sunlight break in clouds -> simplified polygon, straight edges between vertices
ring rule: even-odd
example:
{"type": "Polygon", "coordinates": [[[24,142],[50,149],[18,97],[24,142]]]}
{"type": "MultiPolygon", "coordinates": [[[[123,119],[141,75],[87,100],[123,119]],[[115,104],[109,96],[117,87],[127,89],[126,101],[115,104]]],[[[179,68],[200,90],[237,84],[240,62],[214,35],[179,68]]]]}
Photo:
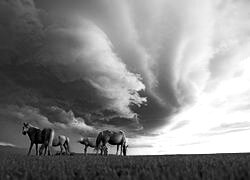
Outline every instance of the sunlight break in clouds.
{"type": "MultiPolygon", "coordinates": [[[[250,38],[249,34],[250,26],[247,22],[249,18],[249,10],[250,4],[246,1],[223,1],[219,2],[207,1],[203,4],[193,1],[187,3],[183,2],[181,4],[176,2],[170,5],[182,9],[181,14],[174,10],[171,15],[179,18],[171,23],[175,24],[177,20],[181,22],[177,29],[179,33],[173,32],[175,41],[167,40],[165,48],[171,48],[170,54],[174,54],[169,62],[173,61],[169,65],[174,69],[168,70],[166,65],[165,67],[166,72],[173,72],[168,75],[172,76],[170,83],[175,91],[174,93],[180,106],[180,111],[167,118],[171,120],[166,127],[156,131],[159,135],[155,137],[140,137],[147,140],[143,141],[154,146],[146,151],[151,154],[178,153],[205,153],[228,152],[246,152],[250,150],[249,146],[242,139],[249,135],[250,127],[249,113],[250,87],[249,83],[250,79],[249,73],[250,63],[249,43],[250,38]],[[186,15],[182,16],[185,12],[189,12],[186,15]]],[[[162,62],[167,62],[169,54],[165,56],[161,57],[162,62]]],[[[159,65],[161,61],[155,60],[155,64],[159,65]]],[[[161,91],[156,91],[162,98],[161,91]]],[[[159,26],[156,31],[163,27],[159,26]]],[[[166,82],[167,76],[164,81],[166,82]]]]}

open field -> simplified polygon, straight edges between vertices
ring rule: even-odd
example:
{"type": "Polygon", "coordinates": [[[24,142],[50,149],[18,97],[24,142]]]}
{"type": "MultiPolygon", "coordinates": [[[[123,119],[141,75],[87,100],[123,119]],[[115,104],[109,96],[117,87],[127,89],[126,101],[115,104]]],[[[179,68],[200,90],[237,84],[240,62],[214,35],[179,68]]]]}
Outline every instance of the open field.
{"type": "Polygon", "coordinates": [[[113,155],[105,157],[90,155],[86,157],[78,154],[71,156],[55,156],[47,157],[27,156],[22,153],[3,151],[0,156],[0,178],[3,179],[66,179],[143,179],[193,179],[250,179],[250,154],[228,154],[206,155],[182,155],[160,156],[141,156],[119,157],[113,156],[113,155]]]}

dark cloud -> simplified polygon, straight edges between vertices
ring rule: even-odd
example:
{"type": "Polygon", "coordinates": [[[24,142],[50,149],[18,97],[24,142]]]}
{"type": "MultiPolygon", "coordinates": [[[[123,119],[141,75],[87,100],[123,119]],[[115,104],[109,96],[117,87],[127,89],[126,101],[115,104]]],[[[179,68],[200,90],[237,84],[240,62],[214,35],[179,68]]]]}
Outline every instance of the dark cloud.
{"type": "Polygon", "coordinates": [[[31,123],[33,125],[37,126],[41,128],[48,127],[50,127],[61,130],[65,130],[75,134],[85,133],[86,134],[96,134],[97,130],[93,127],[86,124],[84,119],[79,117],[75,117],[74,113],[71,110],[67,112],[60,108],[55,106],[47,108],[46,110],[41,111],[37,108],[36,108],[29,106],[6,105],[5,106],[1,106],[0,113],[0,117],[1,121],[9,120],[16,124],[18,124],[20,129],[21,129],[22,123],[27,122],[31,123]]]}
{"type": "MultiPolygon", "coordinates": [[[[53,126],[60,132],[72,135],[95,136],[98,131],[105,129],[123,129],[130,138],[141,136],[151,137],[160,135],[154,131],[171,123],[180,116],[179,121],[171,127],[170,132],[181,131],[190,121],[190,127],[197,117],[187,113],[187,117],[181,116],[182,112],[191,107],[199,109],[198,104],[209,104],[208,97],[215,97],[216,89],[221,89],[222,101],[211,102],[211,106],[229,109],[234,112],[248,109],[249,88],[243,88],[247,93],[237,96],[226,93],[220,82],[225,82],[231,91],[234,83],[226,80],[243,80],[238,84],[241,88],[248,77],[246,65],[240,65],[243,61],[247,61],[249,56],[249,23],[246,23],[249,18],[249,4],[245,1],[205,1],[201,4],[194,0],[188,2],[181,0],[131,1],[123,0],[119,1],[81,0],[70,1],[66,0],[2,0],[0,4],[0,117],[2,122],[7,119],[10,126],[17,130],[20,122],[27,120],[39,126],[53,126]],[[225,108],[224,99],[233,102],[229,108],[225,108]],[[241,99],[245,103],[239,103],[237,99],[241,99]]],[[[233,131],[244,130],[244,127],[234,127],[223,124],[217,129],[210,129],[212,133],[225,133],[233,131]]]]}
{"type": "MultiPolygon", "coordinates": [[[[117,116],[130,118],[134,116],[134,112],[131,111],[129,105],[139,105],[147,100],[141,97],[137,92],[145,88],[138,74],[131,73],[126,68],[126,66],[112,50],[112,45],[105,33],[92,22],[85,20],[74,20],[72,16],[67,19],[62,23],[60,18],[54,19],[55,17],[53,13],[46,15],[52,20],[45,23],[41,18],[46,13],[37,9],[32,1],[20,1],[10,3],[3,1],[0,8],[4,9],[1,29],[4,32],[8,32],[12,39],[8,39],[9,45],[4,43],[4,40],[0,45],[1,49],[5,55],[1,65],[2,71],[3,81],[12,85],[15,89],[19,88],[18,93],[28,94],[35,98],[30,103],[42,104],[42,100],[53,104],[64,103],[63,108],[71,103],[84,102],[83,111],[94,110],[98,111],[107,110],[115,112],[117,116]]],[[[21,98],[25,105],[28,98],[24,100],[21,98]]],[[[14,91],[12,97],[17,96],[14,91]]],[[[15,101],[16,98],[10,98],[15,101]]],[[[8,36],[5,36],[6,41],[8,36]]]]}
{"type": "Polygon", "coordinates": [[[48,119],[42,115],[40,114],[39,109],[28,106],[24,106],[20,107],[16,105],[9,105],[5,106],[1,106],[0,115],[2,120],[7,119],[9,119],[21,125],[24,122],[32,122],[35,126],[48,127],[52,126],[52,123],[48,121],[48,119]]]}

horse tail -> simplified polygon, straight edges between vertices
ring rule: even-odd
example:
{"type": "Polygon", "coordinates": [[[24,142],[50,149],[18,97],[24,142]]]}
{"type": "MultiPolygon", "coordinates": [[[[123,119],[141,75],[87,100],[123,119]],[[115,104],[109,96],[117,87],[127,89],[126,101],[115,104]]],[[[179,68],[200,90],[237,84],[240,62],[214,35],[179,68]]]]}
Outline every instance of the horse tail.
{"type": "Polygon", "coordinates": [[[119,132],[122,134],[122,145],[125,144],[126,146],[127,138],[126,140],[126,136],[124,132],[125,131],[120,130],[119,132]]]}
{"type": "Polygon", "coordinates": [[[70,148],[69,141],[70,141],[69,137],[66,137],[66,141],[65,142],[67,149],[67,150],[70,155],[70,148]]]}
{"type": "Polygon", "coordinates": [[[97,137],[96,140],[96,145],[95,149],[98,150],[99,148],[100,142],[101,144],[102,136],[102,132],[100,132],[97,137]]]}
{"type": "Polygon", "coordinates": [[[53,144],[54,135],[54,131],[55,130],[51,129],[50,137],[49,138],[49,142],[48,144],[51,148],[53,144]]]}
{"type": "Polygon", "coordinates": [[[123,132],[124,143],[126,146],[127,142],[127,139],[125,133],[123,132]]]}
{"type": "Polygon", "coordinates": [[[123,138],[122,142],[123,140],[121,147],[123,155],[126,156],[127,152],[126,154],[127,148],[127,140],[126,136],[124,132],[120,130],[121,134],[122,133],[123,138]]]}

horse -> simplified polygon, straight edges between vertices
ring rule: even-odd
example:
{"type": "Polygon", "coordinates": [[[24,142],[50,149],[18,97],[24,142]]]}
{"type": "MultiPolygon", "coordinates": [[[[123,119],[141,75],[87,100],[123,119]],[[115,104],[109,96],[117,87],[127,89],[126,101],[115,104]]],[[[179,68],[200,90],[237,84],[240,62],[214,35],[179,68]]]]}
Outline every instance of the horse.
{"type": "MultiPolygon", "coordinates": [[[[94,141],[92,141],[88,138],[80,138],[82,139],[78,140],[79,143],[85,146],[84,151],[84,155],[87,155],[87,151],[88,147],[94,148],[95,151],[96,149],[96,145],[94,141]]],[[[107,155],[108,153],[108,148],[106,146],[102,146],[100,149],[101,149],[101,154],[107,155]]]]}
{"type": "Polygon", "coordinates": [[[28,153],[29,156],[31,151],[31,150],[34,144],[35,144],[36,148],[36,155],[38,155],[38,144],[41,144],[47,148],[48,146],[48,155],[50,155],[50,147],[52,146],[52,142],[54,137],[54,130],[51,128],[46,128],[42,129],[42,130],[28,123],[23,123],[23,125],[22,134],[24,135],[28,134],[30,141],[30,145],[28,153]]]}
{"type": "MultiPolygon", "coordinates": [[[[63,135],[58,135],[60,136],[55,137],[52,142],[52,146],[56,147],[59,146],[60,146],[60,155],[62,155],[63,151],[63,146],[65,150],[66,155],[67,154],[70,154],[69,141],[69,137],[67,137],[63,135]]],[[[43,145],[42,144],[39,150],[39,155],[42,155],[44,149],[45,149],[44,156],[46,153],[47,148],[43,145]]]]}
{"type": "Polygon", "coordinates": [[[120,130],[118,131],[105,130],[101,132],[100,132],[97,137],[96,140],[96,145],[97,155],[98,153],[99,148],[100,150],[100,145],[102,142],[102,146],[105,147],[108,142],[110,145],[117,145],[117,150],[116,155],[118,155],[119,150],[119,146],[121,146],[120,153],[121,156],[123,154],[125,156],[126,156],[127,148],[128,147],[126,137],[124,132],[120,130]]]}
{"type": "Polygon", "coordinates": [[[79,143],[83,145],[85,145],[84,152],[85,156],[87,153],[87,151],[88,147],[95,148],[96,148],[96,145],[94,141],[92,141],[88,138],[80,138],[82,139],[78,140],[79,143]]]}

